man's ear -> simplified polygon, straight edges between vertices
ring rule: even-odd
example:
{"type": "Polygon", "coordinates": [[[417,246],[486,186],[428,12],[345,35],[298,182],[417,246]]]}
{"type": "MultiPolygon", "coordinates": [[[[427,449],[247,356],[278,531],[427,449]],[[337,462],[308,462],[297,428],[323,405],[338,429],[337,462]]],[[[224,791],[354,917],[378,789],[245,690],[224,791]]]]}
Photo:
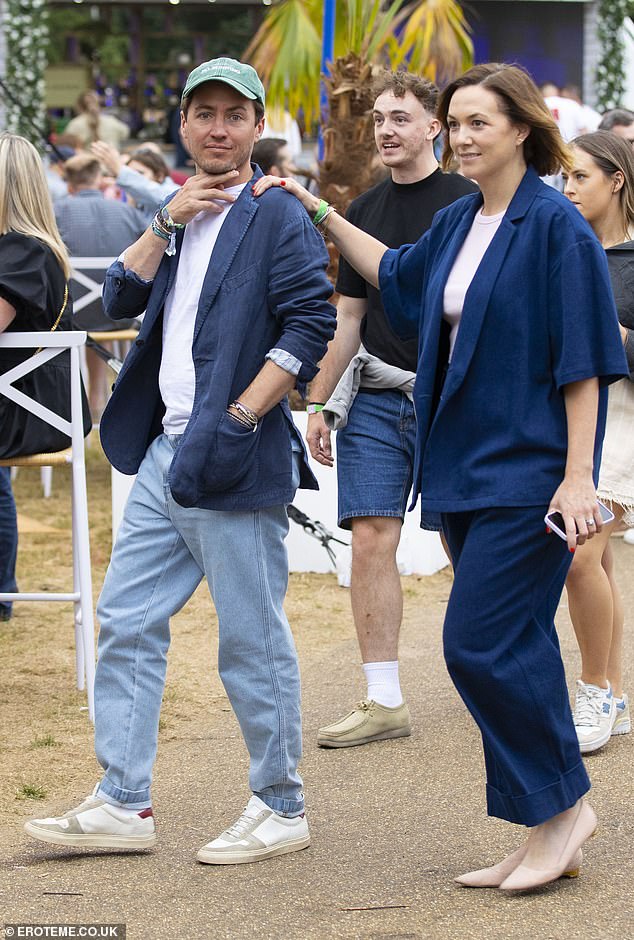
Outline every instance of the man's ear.
{"type": "Polygon", "coordinates": [[[440,121],[435,117],[430,123],[427,130],[426,137],[427,140],[433,140],[437,137],[441,130],[441,125],[440,121]]]}
{"type": "Polygon", "coordinates": [[[265,118],[263,117],[256,125],[255,136],[254,140],[256,142],[260,140],[264,131],[265,123],[265,118]]]}
{"type": "Polygon", "coordinates": [[[181,109],[180,116],[180,133],[183,140],[186,141],[188,140],[187,119],[185,114],[181,109]]]}

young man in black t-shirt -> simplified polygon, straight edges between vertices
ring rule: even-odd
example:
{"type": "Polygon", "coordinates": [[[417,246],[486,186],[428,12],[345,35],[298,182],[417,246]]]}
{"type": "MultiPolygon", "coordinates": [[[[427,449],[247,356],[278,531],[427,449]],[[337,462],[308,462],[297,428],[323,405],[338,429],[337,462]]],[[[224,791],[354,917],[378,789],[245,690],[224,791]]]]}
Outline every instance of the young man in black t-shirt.
{"type": "MultiPolygon", "coordinates": [[[[360,387],[348,413],[347,424],[338,431],[337,446],[339,525],[352,529],[351,601],[368,687],[366,699],[346,716],[319,731],[318,744],[327,747],[347,747],[410,734],[410,714],[401,694],[398,673],[398,639],[402,614],[402,591],[395,557],[413,475],[415,420],[411,393],[417,364],[417,342],[402,342],[391,329],[383,310],[380,294],[341,257],[336,288],[341,295],[337,308],[337,332],[311,386],[311,403],[318,406],[326,402],[361,345],[374,358],[371,378],[361,372],[360,387]],[[382,380],[382,364],[400,369],[382,380]]],[[[438,91],[431,82],[409,73],[385,73],[378,86],[374,110],[375,143],[390,176],[351,203],[346,218],[393,249],[417,241],[431,225],[434,214],[460,197],[477,190],[474,184],[460,176],[440,172],[432,144],[441,127],[435,116],[438,91]]],[[[329,431],[320,411],[309,414],[307,440],[313,457],[326,466],[333,466],[329,431]]]]}

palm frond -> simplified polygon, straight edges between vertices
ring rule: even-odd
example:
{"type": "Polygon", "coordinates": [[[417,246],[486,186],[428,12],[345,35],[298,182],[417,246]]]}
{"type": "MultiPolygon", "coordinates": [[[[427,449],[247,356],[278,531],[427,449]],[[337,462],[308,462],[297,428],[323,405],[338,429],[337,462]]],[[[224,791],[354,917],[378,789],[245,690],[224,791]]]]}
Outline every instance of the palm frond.
{"type": "Polygon", "coordinates": [[[287,108],[293,114],[303,107],[307,123],[318,116],[321,49],[321,37],[315,21],[320,22],[321,3],[308,0],[285,0],[272,8],[245,51],[244,57],[258,72],[267,90],[267,108],[287,108]]]}
{"type": "MultiPolygon", "coordinates": [[[[417,0],[404,7],[405,0],[393,0],[387,10],[382,8],[384,0],[340,0],[336,11],[334,61],[353,55],[373,64],[385,64],[394,69],[402,67],[438,82],[450,80],[470,66],[474,56],[469,26],[457,0],[417,0]]],[[[319,101],[323,0],[282,0],[269,9],[263,22],[244,54],[261,76],[267,90],[267,105],[272,108],[286,108],[295,114],[302,107],[308,125],[319,115],[319,101]]]]}
{"type": "Polygon", "coordinates": [[[470,66],[473,56],[473,46],[470,36],[470,28],[458,3],[454,0],[426,0],[411,4],[407,9],[408,15],[400,43],[401,48],[395,57],[407,62],[409,70],[424,75],[434,81],[450,80],[470,66]]]}
{"type": "Polygon", "coordinates": [[[373,62],[384,57],[384,48],[390,38],[396,39],[396,30],[408,15],[403,8],[403,0],[394,0],[391,5],[373,25],[372,32],[368,33],[363,51],[369,60],[373,62]]]}

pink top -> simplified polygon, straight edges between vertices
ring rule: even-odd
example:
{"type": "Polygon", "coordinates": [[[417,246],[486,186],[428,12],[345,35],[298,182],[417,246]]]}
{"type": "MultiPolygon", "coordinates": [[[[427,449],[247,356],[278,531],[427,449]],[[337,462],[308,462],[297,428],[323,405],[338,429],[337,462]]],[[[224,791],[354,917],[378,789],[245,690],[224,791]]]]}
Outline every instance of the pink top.
{"type": "Polygon", "coordinates": [[[497,230],[505,213],[503,212],[494,215],[484,216],[481,208],[475,216],[472,226],[457,256],[447,281],[444,293],[444,318],[451,326],[449,359],[451,360],[460,322],[466,293],[485,253],[497,230]]]}

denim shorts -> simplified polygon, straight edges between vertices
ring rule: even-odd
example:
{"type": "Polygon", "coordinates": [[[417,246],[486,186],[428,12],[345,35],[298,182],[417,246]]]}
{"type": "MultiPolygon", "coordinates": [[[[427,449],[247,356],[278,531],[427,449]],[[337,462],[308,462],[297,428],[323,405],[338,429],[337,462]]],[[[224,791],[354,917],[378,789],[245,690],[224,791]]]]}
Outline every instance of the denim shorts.
{"type": "Polygon", "coordinates": [[[347,425],[336,433],[336,458],[338,485],[338,524],[345,529],[351,529],[350,519],[357,517],[395,517],[403,519],[412,485],[416,429],[416,422],[413,404],[401,391],[368,392],[362,389],[357,395],[350,410],[347,425]]]}

